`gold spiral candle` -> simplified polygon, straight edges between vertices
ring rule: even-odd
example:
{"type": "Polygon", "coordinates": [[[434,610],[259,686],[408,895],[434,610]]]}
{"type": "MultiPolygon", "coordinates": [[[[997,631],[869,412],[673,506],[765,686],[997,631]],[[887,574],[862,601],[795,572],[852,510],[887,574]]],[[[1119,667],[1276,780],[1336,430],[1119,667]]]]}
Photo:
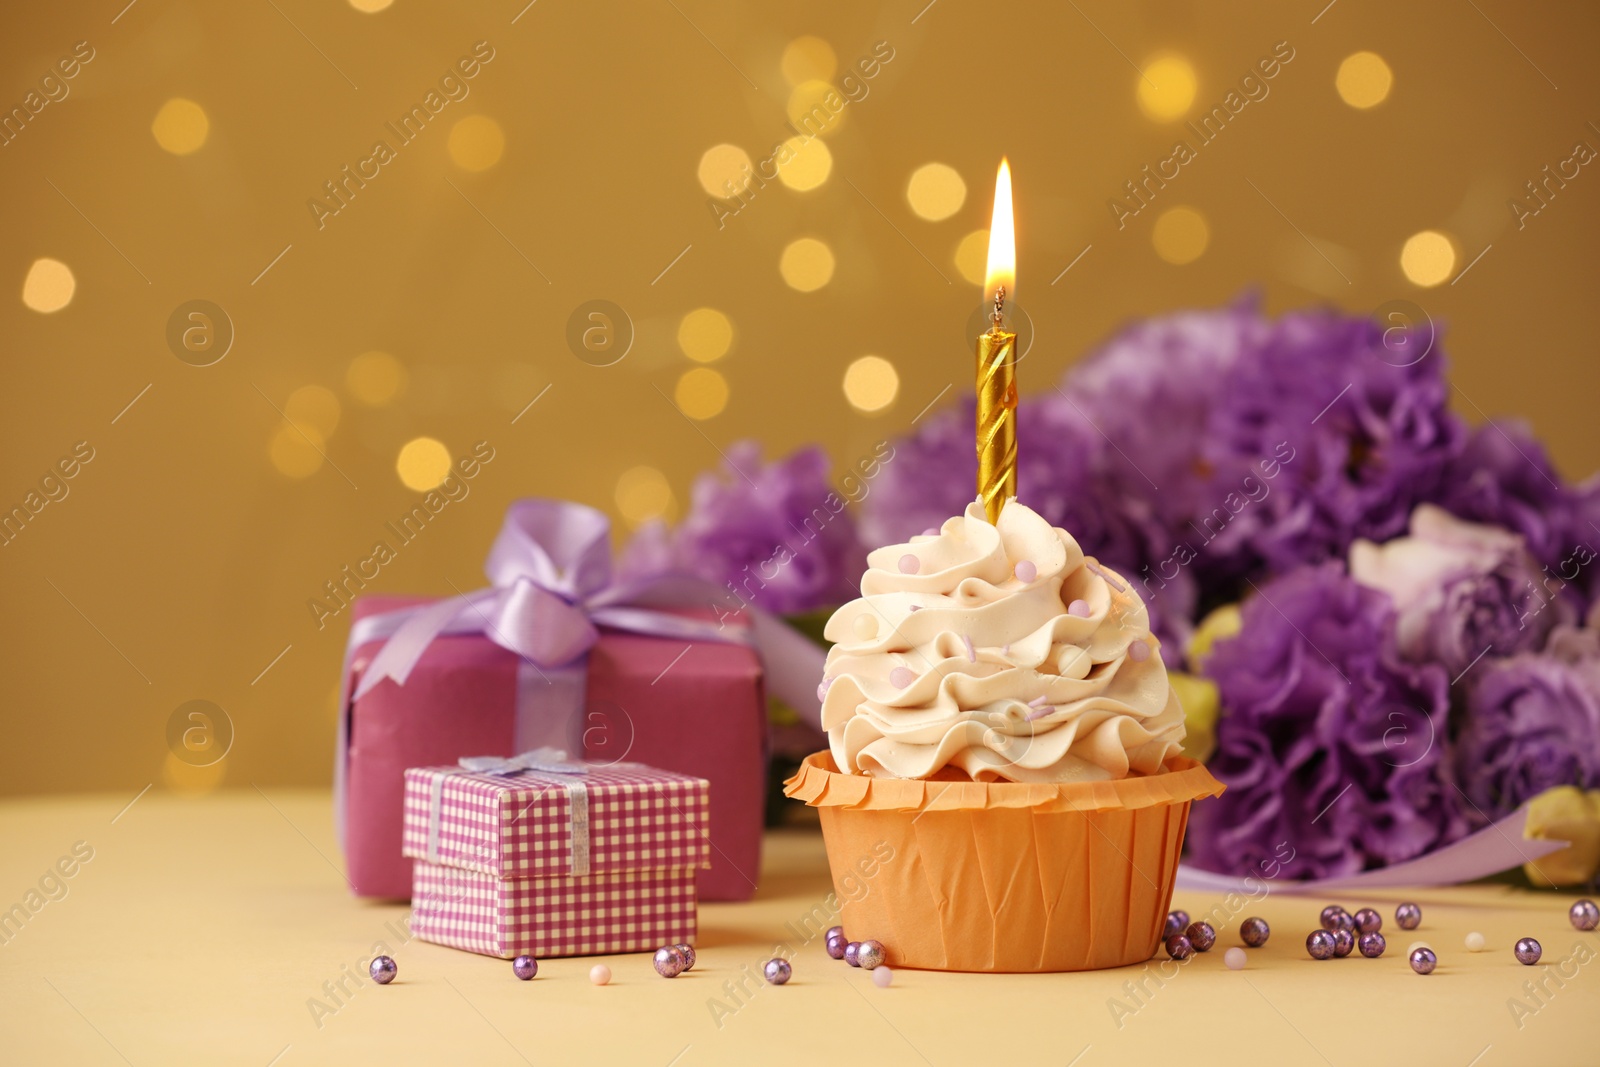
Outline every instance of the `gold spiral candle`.
{"type": "Polygon", "coordinates": [[[984,292],[993,296],[992,328],[977,338],[976,395],[976,445],[978,461],[978,494],[990,523],[996,523],[1007,500],[1017,495],[1017,443],[1016,426],[1017,392],[1015,377],[1016,333],[1003,329],[1004,301],[1015,284],[1015,240],[1009,163],[1003,159],[998,170],[984,292]]]}

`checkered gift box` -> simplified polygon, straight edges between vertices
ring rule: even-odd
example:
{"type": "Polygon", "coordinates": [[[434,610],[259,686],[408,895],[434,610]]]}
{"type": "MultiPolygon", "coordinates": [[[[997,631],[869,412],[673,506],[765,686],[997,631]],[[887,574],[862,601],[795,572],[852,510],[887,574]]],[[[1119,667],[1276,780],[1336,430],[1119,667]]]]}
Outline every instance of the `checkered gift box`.
{"type": "Polygon", "coordinates": [[[527,953],[541,958],[647,950],[694,938],[696,927],[695,871],[709,866],[708,781],[634,764],[608,766],[566,765],[562,772],[540,768],[481,774],[455,767],[413,768],[405,773],[404,854],[415,859],[412,930],[424,940],[505,958],[527,953]]]}

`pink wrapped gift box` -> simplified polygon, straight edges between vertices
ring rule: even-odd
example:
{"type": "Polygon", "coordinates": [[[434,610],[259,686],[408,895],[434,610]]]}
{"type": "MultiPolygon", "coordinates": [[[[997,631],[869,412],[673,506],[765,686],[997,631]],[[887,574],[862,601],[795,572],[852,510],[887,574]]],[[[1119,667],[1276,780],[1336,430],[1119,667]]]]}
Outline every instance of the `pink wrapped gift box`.
{"type": "Polygon", "coordinates": [[[586,766],[535,761],[533,768],[479,774],[456,766],[409,769],[405,775],[404,852],[416,861],[411,929],[423,940],[506,959],[525,953],[540,958],[653,950],[663,944],[693,941],[696,931],[695,873],[708,866],[711,849],[707,835],[710,784],[702,779],[634,764],[586,766]]]}

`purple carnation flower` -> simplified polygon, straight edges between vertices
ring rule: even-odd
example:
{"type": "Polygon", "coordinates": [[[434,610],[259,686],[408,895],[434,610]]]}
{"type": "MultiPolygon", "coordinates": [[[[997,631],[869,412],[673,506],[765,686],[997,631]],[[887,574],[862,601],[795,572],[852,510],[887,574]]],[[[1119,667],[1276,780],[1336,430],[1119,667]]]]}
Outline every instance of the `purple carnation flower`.
{"type": "Polygon", "coordinates": [[[1600,787],[1600,660],[1539,654],[1522,654],[1480,665],[1466,700],[1466,712],[1456,751],[1458,773],[1471,804],[1470,819],[1478,825],[1501,818],[1550,787],[1567,784],[1589,789],[1600,787]]]}
{"type": "Polygon", "coordinates": [[[1287,844],[1295,856],[1283,865],[1289,878],[1331,877],[1408,860],[1456,838],[1464,828],[1446,758],[1447,678],[1440,666],[1407,664],[1393,654],[1394,611],[1387,596],[1352,581],[1337,562],[1298,569],[1266,584],[1243,604],[1241,632],[1215,645],[1203,667],[1219,688],[1224,713],[1217,724],[1217,751],[1207,765],[1229,788],[1222,797],[1195,806],[1188,840],[1195,860],[1203,868],[1226,873],[1247,874],[1287,844]]]}
{"type": "Polygon", "coordinates": [[[643,526],[623,554],[623,572],[630,576],[678,570],[716,582],[734,596],[778,613],[802,613],[837,605],[851,598],[865,566],[865,551],[858,538],[844,489],[830,483],[830,463],[820,448],[806,448],[772,464],[762,465],[759,445],[746,441],[729,447],[724,471],[702,475],[692,487],[690,512],[671,534],[658,525],[643,526]]]}

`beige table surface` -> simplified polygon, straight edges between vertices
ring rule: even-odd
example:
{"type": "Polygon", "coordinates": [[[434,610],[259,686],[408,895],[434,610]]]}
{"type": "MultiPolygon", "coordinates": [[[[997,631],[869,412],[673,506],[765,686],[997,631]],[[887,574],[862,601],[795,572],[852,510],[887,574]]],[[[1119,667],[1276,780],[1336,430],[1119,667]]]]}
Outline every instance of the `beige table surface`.
{"type": "MultiPolygon", "coordinates": [[[[327,792],[244,789],[191,799],[150,791],[130,806],[127,795],[15,800],[0,805],[0,909],[20,902],[73,846],[93,854],[0,950],[0,1064],[179,1065],[610,1064],[692,1067],[699,1064],[1105,1064],[1600,1065],[1600,936],[1573,931],[1565,917],[1569,896],[1493,886],[1378,894],[1344,905],[1375,904],[1388,916],[1391,950],[1380,960],[1311,961],[1302,944],[1323,900],[1276,893],[1250,908],[1273,924],[1273,938],[1240,973],[1224,968],[1221,949],[1238,942],[1236,921],[1218,943],[1137,1004],[1123,988],[1144,969],[1040,976],[977,976],[901,971],[886,991],[811,943],[799,948],[790,985],[761,988],[737,1007],[722,987],[746,965],[755,970],[830,891],[820,838],[811,830],[780,831],[769,836],[761,894],[752,904],[702,906],[698,967],[677,981],[658,978],[645,955],[608,958],[616,978],[607,989],[589,985],[590,959],[545,960],[536,981],[516,982],[508,963],[396,937],[405,908],[352,900],[339,871],[327,792]],[[308,1003],[345,974],[360,973],[379,940],[393,946],[400,977],[388,988],[362,983],[334,1013],[316,1017],[308,1003]],[[1509,946],[1523,934],[1541,939],[1547,964],[1567,960],[1566,975],[1517,965],[1509,946]],[[1403,951],[1412,939],[1426,939],[1440,952],[1441,968],[1428,978],[1411,974],[1403,951]],[[1393,905],[1408,896],[1425,908],[1423,928],[1409,935],[1392,929],[1393,905]],[[1470,929],[1485,933],[1489,950],[1470,955],[1462,942],[1470,929]],[[1543,978],[1552,994],[1535,1003],[1522,984],[1543,978]],[[1510,1001],[1538,1010],[1514,1017],[1510,1001]]],[[[1175,903],[1198,915],[1216,901],[1180,891],[1175,903]]]]}

